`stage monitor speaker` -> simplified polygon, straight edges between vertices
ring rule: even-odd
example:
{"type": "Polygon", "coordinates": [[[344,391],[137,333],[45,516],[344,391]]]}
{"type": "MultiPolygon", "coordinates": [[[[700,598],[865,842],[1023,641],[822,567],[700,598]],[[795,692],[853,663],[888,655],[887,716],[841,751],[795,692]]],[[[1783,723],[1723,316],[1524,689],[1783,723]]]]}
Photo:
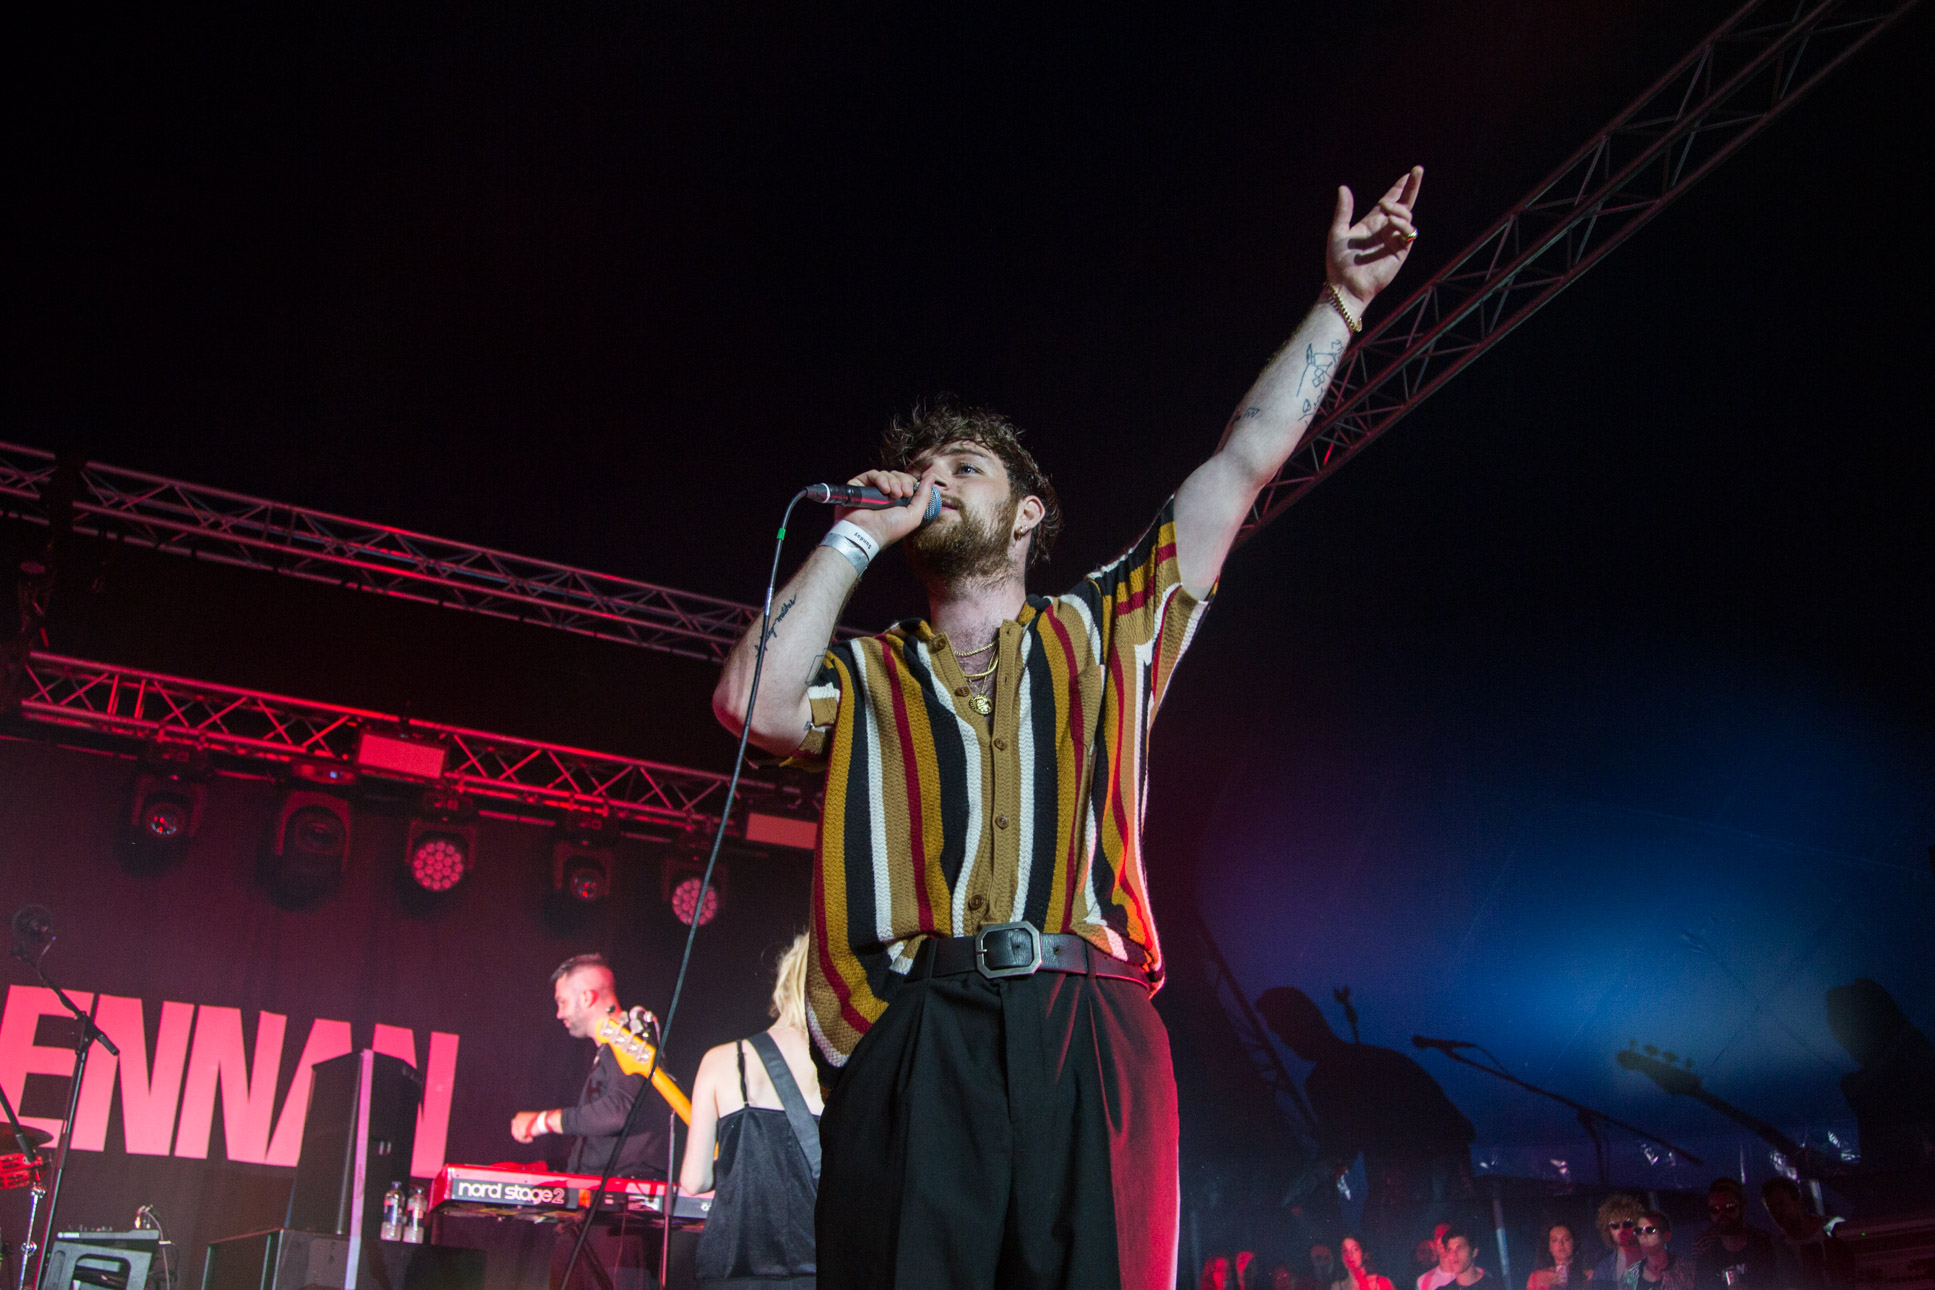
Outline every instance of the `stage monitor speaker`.
{"type": "MultiPolygon", "coordinates": [[[[350,1284],[350,1242],[347,1238],[278,1229],[212,1242],[208,1247],[201,1290],[341,1290],[350,1284]]],[[[381,1241],[362,1247],[355,1285],[358,1290],[483,1290],[487,1261],[483,1250],[381,1241]]]]}
{"type": "Polygon", "coordinates": [[[212,1242],[207,1247],[201,1290],[306,1290],[311,1287],[329,1287],[339,1290],[347,1284],[349,1241],[344,1238],[275,1229],[212,1242]]]}
{"type": "Polygon", "coordinates": [[[151,1270],[155,1268],[161,1233],[151,1228],[124,1232],[69,1231],[56,1233],[47,1253],[45,1273],[40,1283],[45,1290],[146,1290],[151,1270]]]}
{"type": "Polygon", "coordinates": [[[422,1093],[421,1081],[413,1067],[397,1058],[367,1049],[315,1065],[303,1135],[285,1225],[297,1231],[346,1237],[360,1244],[378,1240],[383,1196],[392,1183],[408,1186],[417,1112],[422,1093]]]}

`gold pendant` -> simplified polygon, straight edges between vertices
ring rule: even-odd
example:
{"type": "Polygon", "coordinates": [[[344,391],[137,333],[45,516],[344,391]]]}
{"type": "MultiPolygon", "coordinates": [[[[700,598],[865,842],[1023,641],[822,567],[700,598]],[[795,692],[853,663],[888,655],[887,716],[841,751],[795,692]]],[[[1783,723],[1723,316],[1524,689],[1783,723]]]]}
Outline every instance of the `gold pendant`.
{"type": "Polygon", "coordinates": [[[970,700],[970,705],[976,713],[985,717],[991,714],[993,707],[992,700],[987,696],[975,695],[970,700]]]}

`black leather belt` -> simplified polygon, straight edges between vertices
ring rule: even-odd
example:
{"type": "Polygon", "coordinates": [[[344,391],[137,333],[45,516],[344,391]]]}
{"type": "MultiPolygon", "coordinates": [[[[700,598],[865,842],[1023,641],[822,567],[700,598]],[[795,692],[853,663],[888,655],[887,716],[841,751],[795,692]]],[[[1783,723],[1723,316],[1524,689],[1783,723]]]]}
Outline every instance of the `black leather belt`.
{"type": "Polygon", "coordinates": [[[1148,988],[1148,977],[1132,965],[1098,950],[1083,938],[1072,934],[1044,934],[1025,921],[990,925],[971,937],[928,937],[917,951],[909,979],[916,980],[977,972],[990,980],[1032,975],[1040,970],[1128,980],[1148,988]]]}

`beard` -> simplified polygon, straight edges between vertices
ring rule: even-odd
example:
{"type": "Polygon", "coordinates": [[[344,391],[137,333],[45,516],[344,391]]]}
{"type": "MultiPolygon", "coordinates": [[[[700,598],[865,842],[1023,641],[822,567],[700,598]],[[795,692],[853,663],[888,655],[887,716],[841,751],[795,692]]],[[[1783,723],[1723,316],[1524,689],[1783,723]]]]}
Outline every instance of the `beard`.
{"type": "Polygon", "coordinates": [[[993,514],[978,514],[963,505],[956,513],[956,522],[944,526],[937,522],[922,526],[906,539],[907,558],[913,571],[922,580],[950,584],[1001,577],[1009,571],[1009,549],[1020,498],[1013,497],[993,514]]]}

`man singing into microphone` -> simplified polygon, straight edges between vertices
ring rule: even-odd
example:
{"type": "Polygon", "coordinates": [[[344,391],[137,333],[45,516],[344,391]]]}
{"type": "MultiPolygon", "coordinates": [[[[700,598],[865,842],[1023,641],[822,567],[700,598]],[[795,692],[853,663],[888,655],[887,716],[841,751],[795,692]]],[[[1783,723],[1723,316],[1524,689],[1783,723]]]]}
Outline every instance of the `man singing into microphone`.
{"type": "Polygon", "coordinates": [[[1365,309],[1407,258],[1422,169],[1413,169],[1355,224],[1349,190],[1340,190],[1319,298],[1239,406],[1214,454],[1190,475],[1127,552],[1056,599],[1026,594],[1025,571],[1046,554],[1061,523],[1054,491],[1005,419],[977,409],[932,408],[889,430],[883,467],[854,479],[911,505],[846,513],[777,598],[756,710],[747,712],[758,628],[737,644],[714,695],[720,720],[767,751],[826,769],[826,794],[812,896],[809,1023],[828,1084],[817,1229],[819,1282],[828,1287],[1166,1287],[1174,1285],[1178,1207],[1175,1091],[1166,1034],[1148,999],[1163,973],[1139,839],[1149,726],[1247,511],[1305,433],[1365,309]],[[929,597],[929,617],[829,648],[842,607],[873,557],[900,540],[929,597]]]}

